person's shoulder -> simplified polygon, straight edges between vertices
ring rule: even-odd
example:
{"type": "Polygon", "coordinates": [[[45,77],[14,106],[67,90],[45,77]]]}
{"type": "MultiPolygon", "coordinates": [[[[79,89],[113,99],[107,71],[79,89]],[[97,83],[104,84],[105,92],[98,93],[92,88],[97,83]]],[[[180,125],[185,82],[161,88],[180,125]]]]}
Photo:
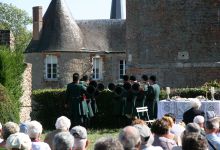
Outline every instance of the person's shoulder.
{"type": "Polygon", "coordinates": [[[50,150],[50,146],[45,142],[32,142],[32,148],[35,149],[35,148],[38,149],[38,148],[46,150],[50,150]]]}
{"type": "Polygon", "coordinates": [[[163,137],[159,137],[159,139],[160,141],[165,143],[169,143],[173,145],[176,145],[176,142],[174,140],[163,137]]]}
{"type": "Polygon", "coordinates": [[[141,150],[163,150],[162,147],[158,146],[152,146],[148,147],[141,150]]]}
{"type": "Polygon", "coordinates": [[[73,85],[73,82],[67,84],[67,88],[73,85]]]}

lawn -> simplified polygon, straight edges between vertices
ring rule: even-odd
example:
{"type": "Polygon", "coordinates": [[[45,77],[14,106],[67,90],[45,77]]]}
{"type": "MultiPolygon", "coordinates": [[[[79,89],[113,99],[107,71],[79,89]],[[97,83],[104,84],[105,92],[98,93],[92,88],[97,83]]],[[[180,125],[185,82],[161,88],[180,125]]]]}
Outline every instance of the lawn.
{"type": "MultiPolygon", "coordinates": [[[[93,150],[94,145],[97,139],[101,138],[102,137],[110,137],[117,138],[118,134],[120,129],[102,129],[98,130],[92,129],[93,130],[88,130],[88,135],[89,145],[88,150],[93,150]]],[[[43,133],[45,134],[42,134],[41,139],[44,139],[45,135],[50,131],[46,131],[46,132],[43,133]]]]}
{"type": "Polygon", "coordinates": [[[102,137],[110,137],[117,138],[119,131],[119,129],[102,129],[100,130],[89,130],[88,133],[88,137],[90,144],[89,142],[89,146],[88,150],[93,150],[94,145],[97,139],[101,138],[102,137]]]}

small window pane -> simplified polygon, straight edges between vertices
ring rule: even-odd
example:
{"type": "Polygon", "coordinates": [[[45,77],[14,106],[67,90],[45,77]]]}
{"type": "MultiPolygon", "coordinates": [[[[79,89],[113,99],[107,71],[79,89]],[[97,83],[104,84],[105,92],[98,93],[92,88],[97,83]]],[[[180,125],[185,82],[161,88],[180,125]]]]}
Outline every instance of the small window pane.
{"type": "Polygon", "coordinates": [[[47,75],[47,78],[51,79],[49,78],[51,78],[51,74],[49,72],[47,75]]]}
{"type": "Polygon", "coordinates": [[[53,74],[53,78],[56,78],[58,76],[55,74],[53,74]]]}

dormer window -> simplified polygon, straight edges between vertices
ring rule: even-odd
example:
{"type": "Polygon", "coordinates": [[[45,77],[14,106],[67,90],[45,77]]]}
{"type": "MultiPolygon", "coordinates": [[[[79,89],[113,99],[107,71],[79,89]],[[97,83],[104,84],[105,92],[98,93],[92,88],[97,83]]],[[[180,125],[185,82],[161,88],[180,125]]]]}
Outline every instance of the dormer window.
{"type": "Polygon", "coordinates": [[[57,80],[57,71],[58,63],[57,56],[53,55],[46,55],[45,62],[45,79],[48,80],[57,80]]]}

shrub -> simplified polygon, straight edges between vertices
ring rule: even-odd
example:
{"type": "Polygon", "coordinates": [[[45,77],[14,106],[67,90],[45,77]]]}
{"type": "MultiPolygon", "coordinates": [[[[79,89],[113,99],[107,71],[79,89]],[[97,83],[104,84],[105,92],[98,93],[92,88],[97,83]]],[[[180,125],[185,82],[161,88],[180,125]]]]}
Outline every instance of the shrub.
{"type": "Polygon", "coordinates": [[[7,90],[4,86],[0,84],[0,111],[1,109],[0,117],[0,121],[1,123],[5,123],[9,121],[15,120],[19,119],[17,118],[18,116],[18,111],[16,107],[17,106],[13,104],[13,100],[11,99],[7,90]]]}
{"type": "Polygon", "coordinates": [[[62,115],[67,115],[63,106],[64,106],[65,94],[65,90],[63,89],[42,89],[33,91],[32,96],[32,105],[33,111],[32,109],[31,116],[32,120],[38,120],[42,124],[45,129],[54,129],[55,125],[55,122],[58,117],[62,115]]]}
{"type": "MultiPolygon", "coordinates": [[[[175,96],[179,96],[185,98],[194,98],[198,96],[203,96],[209,98],[207,99],[211,99],[211,95],[209,89],[206,89],[202,87],[203,88],[179,88],[171,90],[171,92],[170,97],[175,96]]],[[[160,100],[166,99],[167,97],[166,91],[162,89],[161,92],[160,96],[160,100]]],[[[216,90],[215,97],[215,99],[219,100],[220,98],[220,91],[216,90]]]]}
{"type": "MultiPolygon", "coordinates": [[[[0,47],[0,83],[7,89],[10,99],[12,100],[15,107],[15,109],[13,109],[13,114],[15,114],[14,118],[15,119],[10,121],[19,122],[19,117],[20,103],[19,99],[22,95],[23,91],[22,90],[21,84],[22,80],[22,75],[24,71],[25,68],[24,61],[23,53],[21,51],[17,51],[13,52],[6,48],[2,47],[0,47]]],[[[0,110],[1,113],[4,113],[3,110],[0,110]]]]}

